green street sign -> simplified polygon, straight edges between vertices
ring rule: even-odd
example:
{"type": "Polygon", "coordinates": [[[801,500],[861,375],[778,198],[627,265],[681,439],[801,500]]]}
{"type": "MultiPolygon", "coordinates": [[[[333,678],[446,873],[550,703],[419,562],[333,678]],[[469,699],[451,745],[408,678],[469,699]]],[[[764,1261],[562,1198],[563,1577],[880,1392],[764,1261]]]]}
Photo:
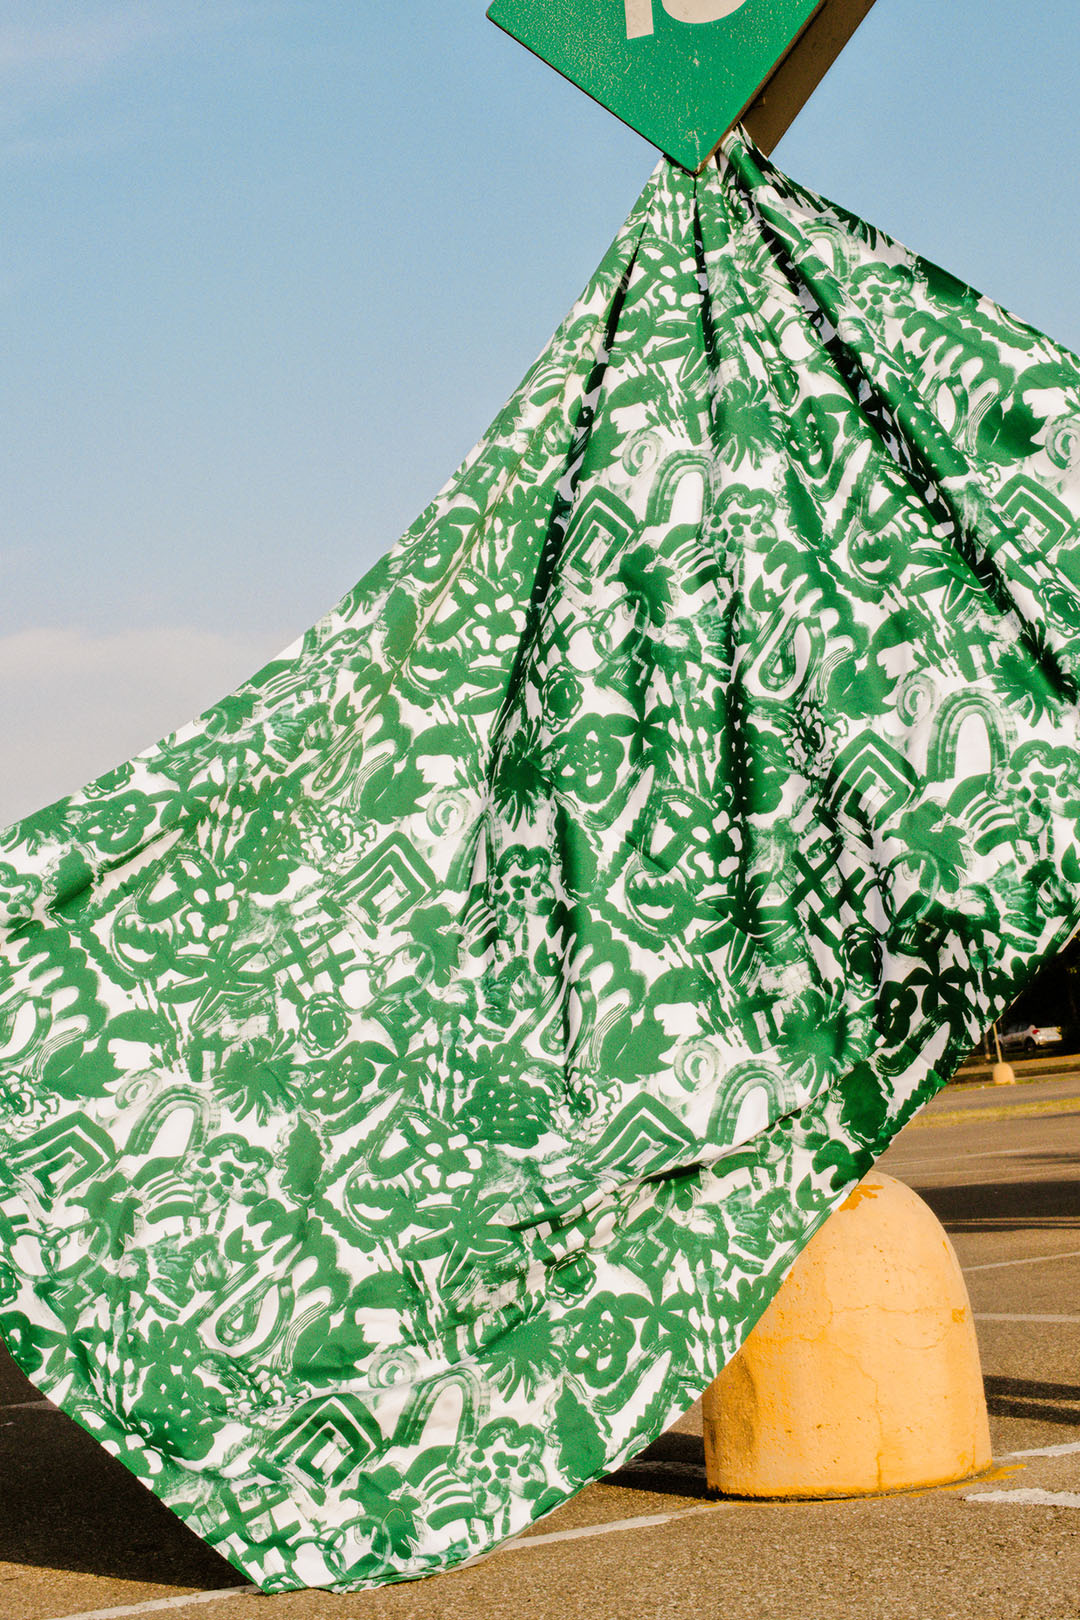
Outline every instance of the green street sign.
{"type": "Polygon", "coordinates": [[[819,8],[820,0],[493,0],[487,16],[690,171],[700,168],[792,47],[819,8]]]}

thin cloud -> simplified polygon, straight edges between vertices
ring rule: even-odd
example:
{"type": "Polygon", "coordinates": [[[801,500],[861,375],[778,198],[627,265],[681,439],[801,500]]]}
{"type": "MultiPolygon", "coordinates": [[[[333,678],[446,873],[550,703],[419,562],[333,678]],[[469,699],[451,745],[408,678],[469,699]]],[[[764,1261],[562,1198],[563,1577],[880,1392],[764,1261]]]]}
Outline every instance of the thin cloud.
{"type": "MultiPolygon", "coordinates": [[[[89,0],[77,8],[53,0],[37,0],[34,5],[7,6],[0,24],[0,157],[5,161],[47,160],[82,155],[116,143],[116,131],[104,130],[83,127],[88,112],[81,108],[78,127],[52,128],[52,118],[63,115],[68,102],[165,53],[185,49],[195,41],[267,13],[246,0],[220,5],[181,3],[172,0],[115,0],[96,5],[89,0]]],[[[111,108],[99,107],[109,121],[111,108]]]]}
{"type": "Polygon", "coordinates": [[[72,628],[36,628],[0,637],[0,827],[80,787],[186,723],[237,686],[282,649],[290,637],[282,633],[225,635],[192,627],[171,627],[158,630],[132,630],[96,636],[72,628]]]}
{"type": "Polygon", "coordinates": [[[159,8],[149,5],[114,7],[94,15],[68,16],[62,21],[39,20],[21,24],[10,21],[0,24],[0,76],[24,81],[45,79],[54,84],[72,83],[97,74],[140,47],[159,40],[173,29],[159,8]]]}

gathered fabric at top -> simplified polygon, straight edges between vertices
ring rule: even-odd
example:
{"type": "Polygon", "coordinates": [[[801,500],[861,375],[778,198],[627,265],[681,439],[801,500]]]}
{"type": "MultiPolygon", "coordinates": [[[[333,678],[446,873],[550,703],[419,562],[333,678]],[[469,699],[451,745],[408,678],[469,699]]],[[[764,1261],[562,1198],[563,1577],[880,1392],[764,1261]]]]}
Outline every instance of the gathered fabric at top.
{"type": "Polygon", "coordinates": [[[653,1440],[733,1355],[807,1240],[1080,918],[1080,361],[952,278],[784,177],[735,133],[700,178],[662,161],[589,287],[478,448],[399,544],[303,639],[191,726],[0,836],[0,1329],[22,1369],[211,1544],[263,1588],[370,1586],[451,1567],[511,1536],[653,1440]]]}

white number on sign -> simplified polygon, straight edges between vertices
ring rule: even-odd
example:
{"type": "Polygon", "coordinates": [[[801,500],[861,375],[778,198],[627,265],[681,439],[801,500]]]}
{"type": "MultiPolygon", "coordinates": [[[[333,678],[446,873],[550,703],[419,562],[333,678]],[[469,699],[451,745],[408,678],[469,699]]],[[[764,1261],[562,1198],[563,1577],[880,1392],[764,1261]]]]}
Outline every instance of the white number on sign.
{"type": "MultiPolygon", "coordinates": [[[[732,14],[745,4],[747,0],[661,0],[665,12],[676,21],[693,24],[714,22],[732,14]]],[[[650,35],[654,32],[653,10],[654,0],[625,0],[627,38],[635,38],[650,35]]]]}

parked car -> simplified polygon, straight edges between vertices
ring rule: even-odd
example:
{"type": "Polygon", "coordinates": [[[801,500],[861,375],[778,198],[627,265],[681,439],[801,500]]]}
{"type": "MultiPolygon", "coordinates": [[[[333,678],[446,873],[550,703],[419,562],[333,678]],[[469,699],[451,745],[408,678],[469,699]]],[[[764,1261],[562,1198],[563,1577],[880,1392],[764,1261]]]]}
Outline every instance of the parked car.
{"type": "Polygon", "coordinates": [[[1060,1044],[1063,1037],[1062,1026],[1037,1025],[1032,1023],[1010,1023],[999,1028],[999,1040],[1002,1051],[1021,1049],[1031,1053],[1041,1047],[1060,1044]]]}

